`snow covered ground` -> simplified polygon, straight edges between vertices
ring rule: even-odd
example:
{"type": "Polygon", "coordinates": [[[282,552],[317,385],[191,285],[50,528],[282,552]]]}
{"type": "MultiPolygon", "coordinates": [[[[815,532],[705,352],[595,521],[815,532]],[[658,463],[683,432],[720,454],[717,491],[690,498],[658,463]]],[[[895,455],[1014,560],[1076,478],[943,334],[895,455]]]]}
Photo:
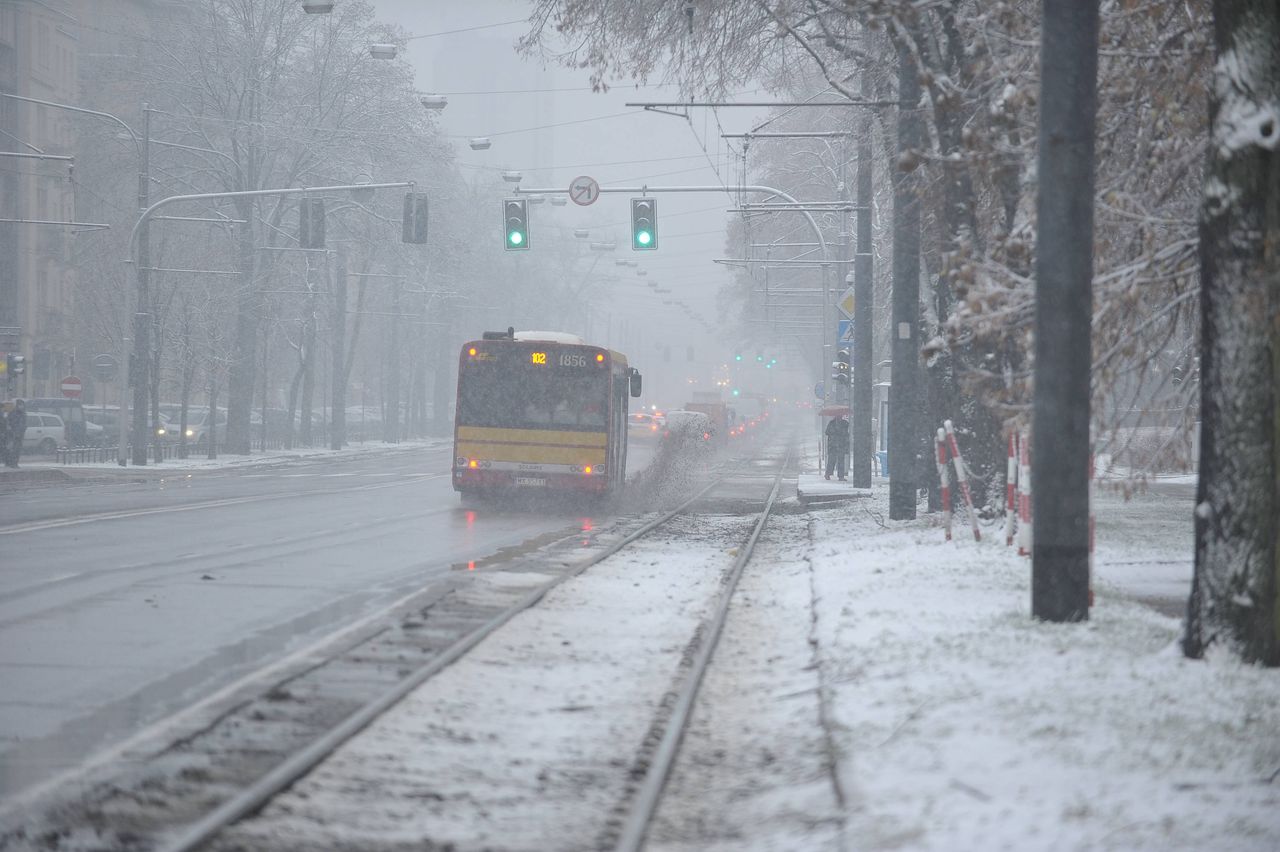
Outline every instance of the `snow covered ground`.
{"type": "Polygon", "coordinates": [[[339,451],[324,447],[302,447],[286,450],[256,451],[249,455],[220,454],[214,459],[208,459],[206,453],[198,453],[193,449],[186,459],[172,458],[140,468],[131,466],[121,468],[115,459],[105,461],[62,464],[52,455],[24,455],[21,462],[23,468],[37,469],[52,468],[70,471],[88,470],[99,471],[127,471],[131,473],[254,467],[302,460],[313,461],[356,459],[373,454],[443,448],[451,446],[452,438],[411,439],[393,445],[378,441],[350,444],[339,451]]]}
{"type": "MultiPolygon", "coordinates": [[[[996,536],[945,543],[936,518],[888,522],[886,487],[877,485],[871,498],[772,519],[734,608],[651,839],[651,849],[1275,850],[1280,844],[1280,674],[1220,657],[1194,663],[1178,652],[1179,621],[1133,600],[1130,581],[1163,583],[1168,595],[1185,586],[1190,518],[1184,494],[1157,495],[1131,503],[1101,497],[1098,600],[1087,623],[1054,626],[1029,616],[1029,565],[996,536]]],[[[648,545],[617,556],[564,585],[387,715],[230,839],[305,848],[434,848],[426,840],[466,849],[591,849],[625,786],[626,771],[716,577],[688,573],[704,557],[731,546],[734,527],[710,524],[676,556],[648,545]]]]}

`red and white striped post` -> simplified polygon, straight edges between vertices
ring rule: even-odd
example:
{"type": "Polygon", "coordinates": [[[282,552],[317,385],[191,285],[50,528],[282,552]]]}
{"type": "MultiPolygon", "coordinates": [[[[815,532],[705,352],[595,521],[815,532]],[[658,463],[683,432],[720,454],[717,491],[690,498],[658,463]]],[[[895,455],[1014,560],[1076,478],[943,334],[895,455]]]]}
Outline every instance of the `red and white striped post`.
{"type": "Polygon", "coordinates": [[[967,471],[956,441],[952,420],[945,420],[944,425],[945,433],[955,466],[960,489],[965,502],[975,541],[980,541],[981,537],[972,500],[970,489],[967,480],[967,471]]]}
{"type": "Polygon", "coordinates": [[[1030,555],[1032,544],[1032,509],[1031,450],[1029,434],[1025,431],[1020,434],[1019,445],[1019,464],[1018,479],[1019,501],[1019,521],[1017,530],[1018,550],[1019,555],[1026,556],[1030,555]]]}
{"type": "Polygon", "coordinates": [[[1094,561],[1096,530],[1096,520],[1092,505],[1092,498],[1093,484],[1096,474],[1096,460],[1094,454],[1090,452],[1089,465],[1089,477],[1090,499],[1088,544],[1089,593],[1088,597],[1089,607],[1093,606],[1095,597],[1092,582],[1094,574],[1094,561]]]}
{"type": "Polygon", "coordinates": [[[937,468],[941,489],[940,495],[944,518],[945,539],[949,542],[952,538],[952,516],[949,475],[946,457],[945,430],[939,427],[936,434],[935,443],[937,468]]]}
{"type": "Polygon", "coordinates": [[[1012,546],[1015,526],[1015,517],[1017,510],[1016,495],[1018,467],[1016,432],[1010,431],[1008,438],[1008,444],[1006,478],[1006,509],[1004,529],[1006,540],[1006,546],[1012,546]]]}

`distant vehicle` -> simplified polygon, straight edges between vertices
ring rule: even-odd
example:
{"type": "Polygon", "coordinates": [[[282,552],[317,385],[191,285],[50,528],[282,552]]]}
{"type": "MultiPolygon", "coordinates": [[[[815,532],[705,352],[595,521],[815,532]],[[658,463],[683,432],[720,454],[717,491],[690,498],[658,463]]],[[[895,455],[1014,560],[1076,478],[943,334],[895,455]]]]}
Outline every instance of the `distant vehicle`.
{"type": "Polygon", "coordinates": [[[714,435],[714,426],[709,416],[703,412],[687,410],[674,410],[666,412],[666,422],[663,432],[663,439],[668,445],[680,450],[704,453],[711,448],[714,435]]]}
{"type": "Polygon", "coordinates": [[[463,496],[517,489],[608,494],[619,492],[625,483],[629,397],[640,395],[642,378],[621,353],[588,344],[577,336],[556,332],[486,332],[481,339],[463,344],[460,354],[455,431],[453,485],[463,496]]]}
{"type": "Polygon", "coordinates": [[[645,440],[659,437],[664,424],[659,418],[652,414],[644,412],[638,412],[628,415],[628,431],[632,438],[645,440]]]}
{"type": "Polygon", "coordinates": [[[101,440],[103,445],[115,444],[119,438],[119,406],[100,406],[94,405],[83,409],[87,423],[91,423],[102,429],[101,440]]]}
{"type": "Polygon", "coordinates": [[[51,454],[59,447],[67,445],[66,428],[63,420],[59,415],[27,410],[26,427],[23,437],[23,451],[33,451],[47,454],[51,454]]]}
{"type": "Polygon", "coordinates": [[[723,402],[699,401],[691,401],[684,406],[685,410],[699,412],[705,414],[711,422],[711,440],[723,442],[727,437],[729,429],[729,409],[723,402]]]}
{"type": "Polygon", "coordinates": [[[88,446],[89,438],[85,424],[86,420],[85,412],[80,399],[59,398],[32,398],[25,401],[27,412],[38,411],[58,415],[65,425],[65,439],[58,445],[75,446],[88,446]]]}
{"type": "MultiPolygon", "coordinates": [[[[199,449],[207,449],[210,431],[214,426],[208,406],[188,406],[185,435],[178,434],[181,429],[181,405],[163,404],[160,407],[161,422],[157,427],[157,437],[162,440],[177,442],[184,437],[186,444],[195,446],[199,449]]],[[[217,441],[221,442],[224,438],[227,419],[225,408],[217,408],[216,423],[217,441]]]]}

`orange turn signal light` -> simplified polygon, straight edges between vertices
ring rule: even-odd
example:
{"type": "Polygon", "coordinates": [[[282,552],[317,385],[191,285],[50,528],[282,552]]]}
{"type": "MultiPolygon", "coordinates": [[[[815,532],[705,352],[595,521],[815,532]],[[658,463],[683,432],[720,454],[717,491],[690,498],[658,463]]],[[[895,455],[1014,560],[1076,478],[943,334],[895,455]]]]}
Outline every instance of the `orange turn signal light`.
{"type": "Polygon", "coordinates": [[[591,474],[593,469],[590,465],[584,467],[583,472],[586,474],[591,474]]]}

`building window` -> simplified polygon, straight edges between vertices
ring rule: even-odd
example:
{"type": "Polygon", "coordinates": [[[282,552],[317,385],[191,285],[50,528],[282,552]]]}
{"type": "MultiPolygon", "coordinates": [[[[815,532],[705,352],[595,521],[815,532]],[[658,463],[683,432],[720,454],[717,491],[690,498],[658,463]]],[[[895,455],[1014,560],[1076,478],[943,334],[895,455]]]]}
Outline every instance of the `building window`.
{"type": "Polygon", "coordinates": [[[50,39],[50,30],[48,24],[40,20],[37,24],[36,55],[36,62],[39,67],[46,70],[50,69],[50,54],[51,50],[50,39]]]}

